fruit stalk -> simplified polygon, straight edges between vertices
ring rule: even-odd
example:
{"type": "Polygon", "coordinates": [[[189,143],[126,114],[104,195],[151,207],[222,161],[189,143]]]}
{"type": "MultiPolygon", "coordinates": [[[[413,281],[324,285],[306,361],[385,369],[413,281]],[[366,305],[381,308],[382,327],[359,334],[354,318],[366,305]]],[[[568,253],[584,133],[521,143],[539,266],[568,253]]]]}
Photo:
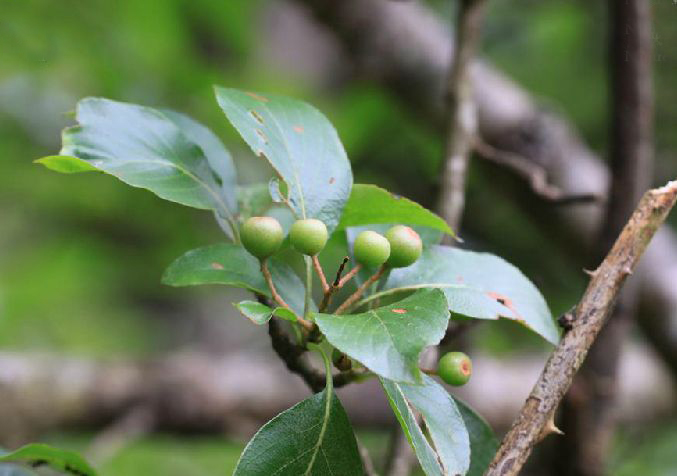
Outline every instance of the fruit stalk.
{"type": "MultiPolygon", "coordinates": [[[[261,264],[261,271],[268,286],[271,292],[271,295],[274,301],[280,306],[293,311],[290,307],[278,293],[272,279],[272,277],[267,265],[267,261],[262,259],[261,264]]],[[[309,331],[314,330],[314,324],[311,322],[297,315],[297,320],[303,327],[309,331]]]]}
{"type": "Polygon", "coordinates": [[[345,302],[338,307],[334,313],[338,315],[342,313],[351,308],[352,305],[359,300],[366,290],[374,283],[380,279],[387,269],[385,265],[381,265],[376,273],[366,280],[352,295],[347,298],[345,302]]]}

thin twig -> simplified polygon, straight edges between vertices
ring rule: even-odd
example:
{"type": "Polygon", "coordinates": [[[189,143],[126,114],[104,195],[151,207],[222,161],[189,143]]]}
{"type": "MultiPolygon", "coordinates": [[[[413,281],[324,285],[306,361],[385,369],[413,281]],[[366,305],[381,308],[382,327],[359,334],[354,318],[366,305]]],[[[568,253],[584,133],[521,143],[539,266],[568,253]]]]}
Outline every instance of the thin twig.
{"type": "Polygon", "coordinates": [[[604,197],[596,193],[566,194],[558,187],[548,182],[546,169],[533,161],[512,152],[497,149],[477,137],[474,142],[473,148],[482,158],[511,171],[528,181],[533,192],[540,197],[554,204],[565,205],[579,203],[604,202],[604,197]]]}
{"type": "Polygon", "coordinates": [[[313,266],[316,272],[320,279],[323,291],[325,293],[329,292],[330,287],[327,281],[317,255],[313,255],[312,260],[313,266]]]}
{"type": "Polygon", "coordinates": [[[361,263],[358,263],[355,267],[350,270],[344,277],[340,279],[336,287],[339,289],[341,288],[355,276],[362,268],[362,267],[361,263]]]}
{"type": "Polygon", "coordinates": [[[337,287],[339,286],[344,269],[350,258],[347,256],[345,256],[342,261],[337,271],[336,276],[333,283],[332,282],[332,286],[337,287]]]}
{"type": "MultiPolygon", "coordinates": [[[[269,288],[274,301],[279,305],[289,310],[293,311],[290,307],[278,293],[275,286],[270,272],[267,265],[267,261],[261,261],[261,271],[267,284],[269,288]]],[[[314,324],[300,316],[296,315],[297,320],[306,330],[311,331],[315,328],[314,324]]]]}
{"type": "MultiPolygon", "coordinates": [[[[347,255],[343,260],[339,267],[335,278],[333,282],[329,288],[324,294],[323,299],[319,307],[319,312],[323,312],[328,307],[331,302],[334,293],[338,291],[348,280],[344,281],[340,278],[349,259],[347,255]]],[[[355,269],[360,270],[360,265],[358,264],[355,269]]],[[[351,277],[358,271],[356,271],[349,277],[351,277]]]]}
{"type": "Polygon", "coordinates": [[[347,310],[350,309],[353,304],[357,302],[367,289],[381,277],[387,269],[385,265],[381,265],[375,274],[374,274],[369,278],[350,296],[337,308],[334,314],[341,314],[347,310]]]}
{"type": "Polygon", "coordinates": [[[485,476],[509,476],[518,474],[534,446],[542,436],[543,429],[547,424],[583,362],[589,349],[609,315],[624,281],[633,271],[656,230],[664,221],[677,200],[677,180],[663,187],[646,192],[605,259],[595,271],[581,300],[576,307],[571,330],[565,333],[561,341],[552,354],[515,422],[503,441],[485,476]]]}

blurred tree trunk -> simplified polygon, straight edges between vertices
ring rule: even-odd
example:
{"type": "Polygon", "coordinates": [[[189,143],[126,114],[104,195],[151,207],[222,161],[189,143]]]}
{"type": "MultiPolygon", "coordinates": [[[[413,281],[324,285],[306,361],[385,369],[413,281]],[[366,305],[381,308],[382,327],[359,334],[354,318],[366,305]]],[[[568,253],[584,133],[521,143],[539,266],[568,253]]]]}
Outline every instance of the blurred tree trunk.
{"type": "MultiPolygon", "coordinates": [[[[611,105],[610,144],[611,174],[610,195],[604,224],[594,254],[592,270],[611,246],[644,191],[651,185],[653,128],[651,17],[649,0],[609,0],[610,25],[609,44],[611,105]]],[[[568,437],[563,440],[564,449],[559,448],[553,469],[561,475],[599,476],[605,474],[607,457],[616,422],[616,400],[619,357],[633,316],[637,311],[638,283],[636,279],[630,281],[619,297],[619,301],[608,323],[593,346],[562,407],[562,428],[568,437]]]]}

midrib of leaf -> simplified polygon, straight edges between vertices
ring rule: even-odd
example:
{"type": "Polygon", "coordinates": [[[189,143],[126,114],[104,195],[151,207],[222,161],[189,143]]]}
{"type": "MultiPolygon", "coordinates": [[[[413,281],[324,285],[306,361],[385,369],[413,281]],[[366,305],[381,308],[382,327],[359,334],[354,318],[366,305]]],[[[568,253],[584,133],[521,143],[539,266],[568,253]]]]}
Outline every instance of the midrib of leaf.
{"type": "Polygon", "coordinates": [[[377,311],[371,310],[369,314],[374,316],[379,322],[384,329],[392,344],[395,349],[399,350],[394,339],[389,329],[385,323],[376,312],[377,311]]]}
{"type": "Polygon", "coordinates": [[[444,289],[454,288],[474,290],[478,288],[476,288],[465,285],[437,283],[424,283],[420,284],[398,287],[375,293],[363,299],[354,305],[353,309],[358,308],[376,299],[386,296],[392,295],[401,292],[412,291],[414,290],[431,288],[444,289]]]}
{"type": "Polygon", "coordinates": [[[326,401],[323,421],[318,440],[313,449],[313,453],[306,470],[304,476],[309,476],[312,469],[318,453],[320,450],[326,431],[328,424],[332,398],[333,396],[333,381],[331,371],[331,365],[328,358],[322,350],[318,346],[317,350],[322,357],[325,364],[326,380],[325,393],[326,397],[326,401]]]}
{"type": "MultiPolygon", "coordinates": [[[[295,181],[295,187],[297,188],[301,202],[301,206],[302,216],[303,219],[307,218],[306,213],[304,193],[300,185],[300,180],[297,169],[296,164],[294,160],[290,160],[290,164],[291,163],[295,181]]],[[[282,128],[277,119],[273,113],[267,106],[263,105],[263,106],[269,113],[275,125],[279,132],[282,139],[287,156],[291,159],[292,155],[286,137],[282,128]]]]}

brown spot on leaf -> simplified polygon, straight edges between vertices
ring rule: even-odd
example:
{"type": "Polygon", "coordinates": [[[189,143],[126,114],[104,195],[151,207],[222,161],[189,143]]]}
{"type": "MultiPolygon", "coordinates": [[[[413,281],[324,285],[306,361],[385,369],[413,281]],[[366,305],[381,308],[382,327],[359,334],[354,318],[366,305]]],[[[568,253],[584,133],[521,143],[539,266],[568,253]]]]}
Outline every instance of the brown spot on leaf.
{"type": "Polygon", "coordinates": [[[221,264],[217,262],[213,262],[212,264],[211,262],[211,267],[216,270],[223,270],[224,268],[225,267],[221,264]]]}
{"type": "Polygon", "coordinates": [[[293,130],[298,133],[302,133],[304,132],[304,128],[303,127],[299,125],[295,125],[294,127],[293,125],[293,130]]]}
{"type": "Polygon", "coordinates": [[[262,124],[264,123],[263,118],[260,113],[259,113],[255,110],[250,110],[249,113],[258,123],[262,124]]]}
{"type": "Polygon", "coordinates": [[[499,293],[490,291],[486,293],[490,298],[496,300],[500,304],[504,306],[511,311],[512,315],[503,315],[506,317],[517,320],[521,320],[524,322],[511,299],[506,296],[499,293]]]}
{"type": "Polygon", "coordinates": [[[268,140],[267,137],[263,131],[259,129],[255,129],[257,134],[265,144],[268,144],[268,140]]]}
{"type": "Polygon", "coordinates": [[[399,314],[406,314],[407,312],[407,310],[399,308],[395,308],[397,309],[392,309],[392,312],[399,314]]]}
{"type": "Polygon", "coordinates": [[[255,99],[262,102],[268,102],[268,98],[252,92],[246,92],[246,94],[254,99],[255,99]]]}
{"type": "Polygon", "coordinates": [[[267,160],[267,157],[264,151],[262,150],[258,150],[256,153],[257,156],[263,158],[267,160]]]}
{"type": "Polygon", "coordinates": [[[332,176],[329,180],[329,184],[331,184],[335,183],[335,178],[333,177],[332,176]]]}

